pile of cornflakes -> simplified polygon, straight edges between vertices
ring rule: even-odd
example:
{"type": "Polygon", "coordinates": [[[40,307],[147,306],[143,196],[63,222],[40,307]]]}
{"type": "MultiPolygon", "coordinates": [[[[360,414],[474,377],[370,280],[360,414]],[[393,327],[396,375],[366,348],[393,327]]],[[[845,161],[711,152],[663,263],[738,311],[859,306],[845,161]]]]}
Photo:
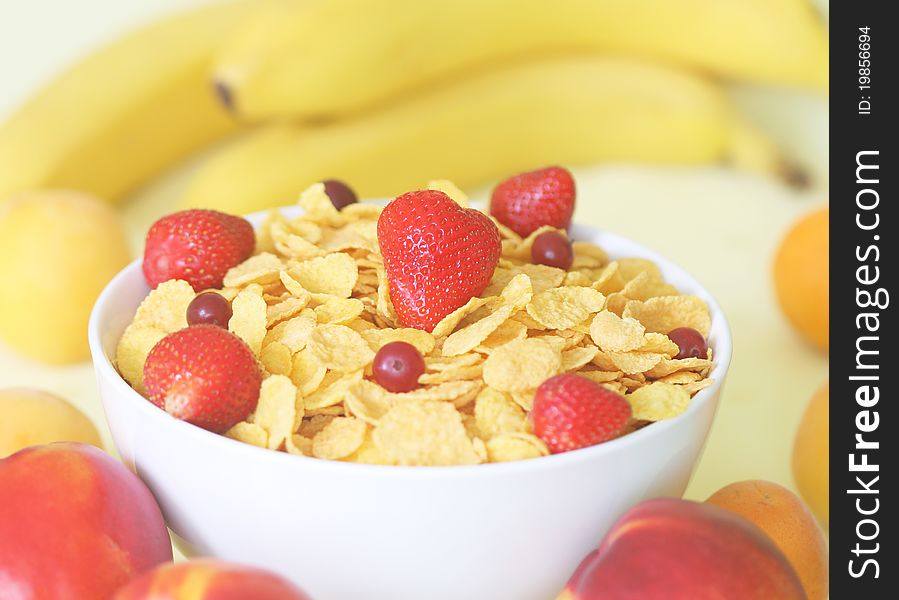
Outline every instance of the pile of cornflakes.
{"type": "MultiPolygon", "coordinates": [[[[646,259],[631,258],[612,260],[592,242],[573,241],[575,257],[570,271],[530,263],[532,240],[550,228],[543,228],[524,239],[497,222],[502,238],[502,258],[485,292],[444,318],[431,332],[401,327],[391,302],[376,232],[380,206],[356,203],[337,211],[318,183],[300,195],[305,214],[292,220],[273,210],[257,231],[257,253],[228,273],[220,293],[233,303],[229,329],[244,340],[257,356],[265,375],[256,412],[225,435],[264,448],[325,459],[388,465],[456,465],[519,460],[548,455],[547,446],[531,432],[528,416],[538,385],[558,373],[575,372],[625,396],[633,407],[632,431],[651,422],[676,416],[687,408],[693,395],[711,384],[712,357],[675,359],[680,349],[665,334],[677,327],[691,327],[707,337],[711,325],[708,307],[699,297],[684,295],[663,280],[659,267],[646,259]],[[390,393],[372,381],[372,360],[380,347],[397,339],[414,345],[425,358],[426,370],[414,392],[390,393]]],[[[174,280],[158,286],[143,302],[117,348],[117,368],[130,385],[143,394],[142,369],[148,353],[163,336],[186,326],[185,310],[195,295],[189,284],[174,280]]],[[[462,205],[468,201],[450,182],[432,182],[431,188],[443,190],[462,205]]]]}

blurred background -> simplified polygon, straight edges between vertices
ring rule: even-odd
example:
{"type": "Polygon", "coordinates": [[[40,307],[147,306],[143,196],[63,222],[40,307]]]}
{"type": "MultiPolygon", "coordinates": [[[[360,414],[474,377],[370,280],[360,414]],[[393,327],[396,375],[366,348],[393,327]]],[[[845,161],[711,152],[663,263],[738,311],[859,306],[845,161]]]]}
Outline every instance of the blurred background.
{"type": "MultiPolygon", "coordinates": [[[[372,3],[258,0],[222,7],[188,0],[0,0],[0,204],[27,190],[69,188],[100,198],[103,208],[63,208],[11,218],[0,205],[0,388],[20,386],[55,392],[85,412],[110,444],[82,338],[88,309],[104,280],[141,249],[143,236],[154,219],[181,206],[209,206],[239,214],[292,202],[309,183],[331,177],[347,180],[363,196],[393,196],[437,178],[450,178],[475,198],[486,198],[493,183],[522,170],[558,163],[572,167],[579,187],[576,220],[632,237],[683,265],[719,299],[732,325],[736,351],[717,420],[687,497],[701,499],[732,481],[761,477],[794,488],[793,441],[809,400],[826,379],[826,217],[789,234],[795,222],[827,204],[827,3],[804,0],[648,2],[665,8],[580,12],[564,1],[546,16],[528,2],[430,3],[384,0],[372,3]],[[90,239],[110,247],[81,257],[90,239]],[[192,15],[191,5],[211,6],[192,15]]],[[[812,482],[826,469],[826,455],[814,450],[797,468],[812,482]]],[[[805,496],[821,516],[825,485],[805,496]]],[[[810,445],[826,443],[826,416],[810,445]]]]}

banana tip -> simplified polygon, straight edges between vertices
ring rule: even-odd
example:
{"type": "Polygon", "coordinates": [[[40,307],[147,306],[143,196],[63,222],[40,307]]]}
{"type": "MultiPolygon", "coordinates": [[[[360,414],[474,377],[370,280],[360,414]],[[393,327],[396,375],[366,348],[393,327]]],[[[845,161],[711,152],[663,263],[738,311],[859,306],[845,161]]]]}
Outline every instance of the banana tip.
{"type": "Polygon", "coordinates": [[[231,114],[235,113],[234,96],[229,86],[222,81],[216,80],[213,84],[214,91],[220,102],[231,114]]]}
{"type": "Polygon", "coordinates": [[[784,162],[781,166],[780,170],[781,177],[786,184],[790,187],[799,190],[805,190],[811,187],[812,183],[812,178],[806,169],[794,164],[784,162]]]}

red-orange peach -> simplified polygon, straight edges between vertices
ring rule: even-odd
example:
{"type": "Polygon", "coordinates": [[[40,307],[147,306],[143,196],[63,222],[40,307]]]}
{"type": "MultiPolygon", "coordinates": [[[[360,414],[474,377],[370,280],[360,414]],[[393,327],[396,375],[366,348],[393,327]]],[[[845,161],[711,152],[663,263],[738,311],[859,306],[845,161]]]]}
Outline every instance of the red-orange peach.
{"type": "Polygon", "coordinates": [[[785,557],[764,533],[747,520],[721,508],[689,501],[673,499],[656,499],[639,504],[618,520],[598,548],[581,563],[558,600],[715,600],[735,598],[742,600],[805,600],[806,596],[798,577],[785,557]]]}
{"type": "Polygon", "coordinates": [[[118,588],[138,574],[172,558],[171,542],[158,505],[142,481],[113,457],[90,445],[78,443],[55,443],[27,448],[0,461],[0,591],[3,598],[25,598],[29,600],[93,600],[109,598],[118,588]]]}
{"type": "Polygon", "coordinates": [[[124,587],[114,596],[113,600],[242,600],[246,599],[261,600],[310,600],[307,595],[283,578],[265,570],[213,560],[196,560],[188,562],[164,565],[146,573],[124,587]]]}

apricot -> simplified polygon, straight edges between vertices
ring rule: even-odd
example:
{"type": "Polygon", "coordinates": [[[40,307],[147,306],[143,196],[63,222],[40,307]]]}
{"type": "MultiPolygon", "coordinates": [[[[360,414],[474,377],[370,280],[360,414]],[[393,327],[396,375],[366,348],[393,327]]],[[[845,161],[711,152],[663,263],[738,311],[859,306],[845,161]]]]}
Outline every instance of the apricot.
{"type": "Polygon", "coordinates": [[[275,574],[261,569],[233,564],[215,560],[195,560],[187,562],[160,566],[142,575],[118,591],[112,600],[219,600],[238,599],[269,600],[309,600],[308,596],[288,581],[275,574]]]}
{"type": "Polygon", "coordinates": [[[84,442],[102,449],[102,444],[98,431],[90,419],[75,407],[60,397],[44,391],[20,388],[0,390],[0,459],[29,446],[59,441],[84,442]]]}
{"type": "Polygon", "coordinates": [[[829,384],[825,383],[810,399],[796,434],[793,452],[793,474],[800,494],[808,504],[824,528],[828,527],[829,517],[829,384]]]}
{"type": "Polygon", "coordinates": [[[94,302],[105,285],[130,259],[129,245],[119,216],[110,205],[92,197],[71,191],[41,190],[22,194],[0,203],[0,302],[0,338],[21,354],[48,363],[68,363],[88,359],[87,322],[94,302]]]}
{"type": "Polygon", "coordinates": [[[0,460],[0,488],[2,495],[0,514],[0,596],[33,600],[94,600],[108,598],[125,583],[144,571],[172,559],[171,543],[158,505],[144,483],[123,465],[105,452],[86,444],[64,442],[27,448],[0,460]]]}
{"type": "Polygon", "coordinates": [[[828,593],[828,561],[826,540],[809,508],[794,493],[782,486],[772,482],[756,480],[733,483],[719,490],[707,499],[707,503],[729,510],[744,517],[755,524],[769,536],[789,560],[800,578],[809,600],[826,600],[828,593]]]}
{"type": "Polygon", "coordinates": [[[558,600],[715,600],[735,598],[742,600],[806,600],[802,584],[786,557],[760,529],[744,518],[729,511],[712,505],[670,498],[645,501],[625,513],[612,527],[597,550],[588,555],[574,573],[558,600]]]}
{"type": "Polygon", "coordinates": [[[776,254],[774,264],[774,281],[777,298],[783,311],[796,330],[806,339],[821,349],[828,350],[829,343],[829,209],[825,206],[803,217],[787,232],[776,254]]]}

